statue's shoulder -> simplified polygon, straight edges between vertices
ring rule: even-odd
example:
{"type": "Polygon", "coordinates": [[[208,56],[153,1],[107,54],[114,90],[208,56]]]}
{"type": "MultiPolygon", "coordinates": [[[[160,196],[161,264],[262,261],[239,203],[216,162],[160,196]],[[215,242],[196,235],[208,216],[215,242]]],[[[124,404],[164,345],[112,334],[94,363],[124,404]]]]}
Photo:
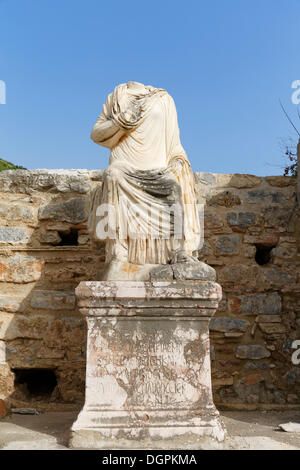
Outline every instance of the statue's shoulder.
{"type": "Polygon", "coordinates": [[[165,90],[160,89],[161,91],[160,96],[162,100],[163,100],[166,105],[173,107],[175,106],[175,103],[173,97],[165,90]]]}
{"type": "Polygon", "coordinates": [[[155,95],[161,99],[167,104],[168,103],[173,102],[173,98],[172,97],[165,89],[157,88],[153,88],[152,95],[152,96],[155,95]]]}
{"type": "Polygon", "coordinates": [[[127,89],[127,83],[122,83],[118,85],[117,85],[114,90],[114,91],[123,89],[127,89]]]}

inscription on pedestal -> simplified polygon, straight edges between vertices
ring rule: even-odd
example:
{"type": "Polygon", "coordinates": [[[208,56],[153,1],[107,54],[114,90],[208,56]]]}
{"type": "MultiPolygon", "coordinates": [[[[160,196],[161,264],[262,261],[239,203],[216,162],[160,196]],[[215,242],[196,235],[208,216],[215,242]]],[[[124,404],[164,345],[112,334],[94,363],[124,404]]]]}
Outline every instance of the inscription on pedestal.
{"type": "Polygon", "coordinates": [[[191,406],[200,399],[201,394],[205,392],[203,385],[207,379],[207,373],[203,367],[203,361],[209,347],[208,335],[203,330],[203,322],[194,322],[191,328],[190,321],[170,322],[166,319],[160,320],[161,328],[158,332],[155,321],[130,320],[130,335],[128,331],[128,323],[123,320],[117,322],[113,319],[91,319],[89,325],[91,330],[88,353],[90,360],[87,372],[90,381],[94,381],[94,390],[97,382],[99,400],[102,395],[107,407],[115,405],[112,396],[119,403],[120,394],[126,394],[126,406],[132,409],[141,408],[182,407],[191,406]],[[111,380],[106,379],[111,376],[111,380]]]}

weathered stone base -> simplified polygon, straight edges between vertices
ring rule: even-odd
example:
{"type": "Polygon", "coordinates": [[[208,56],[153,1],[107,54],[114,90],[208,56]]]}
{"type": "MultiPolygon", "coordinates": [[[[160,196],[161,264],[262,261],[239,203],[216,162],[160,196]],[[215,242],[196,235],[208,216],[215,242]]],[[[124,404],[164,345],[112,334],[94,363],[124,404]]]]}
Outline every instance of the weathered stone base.
{"type": "MultiPolygon", "coordinates": [[[[225,435],[225,429],[219,417],[219,413],[215,410],[210,413],[208,410],[203,410],[203,418],[200,417],[185,421],[184,412],[176,409],[176,419],[170,421],[170,417],[169,413],[162,413],[160,417],[161,425],[146,425],[138,427],[126,427],[125,422],[131,422],[132,416],[123,416],[119,422],[114,413],[108,413],[105,418],[106,426],[101,426],[99,422],[103,413],[98,411],[88,412],[83,409],[72,429],[70,447],[74,448],[95,449],[196,449],[202,449],[212,446],[218,447],[218,444],[224,441],[225,435]],[[183,417],[183,421],[179,421],[180,415],[183,417]],[[162,425],[162,421],[169,424],[162,425]]],[[[142,416],[145,412],[140,412],[140,420],[142,420],[142,416]]]]}
{"type": "Polygon", "coordinates": [[[212,399],[210,366],[209,321],[216,309],[221,296],[221,286],[211,281],[162,281],[152,282],[130,281],[103,281],[81,283],[76,291],[80,312],[87,316],[88,332],[86,385],[86,398],[84,407],[73,426],[70,444],[73,448],[124,449],[155,448],[159,449],[172,448],[202,448],[210,439],[219,442],[225,438],[225,432],[212,399]]]}

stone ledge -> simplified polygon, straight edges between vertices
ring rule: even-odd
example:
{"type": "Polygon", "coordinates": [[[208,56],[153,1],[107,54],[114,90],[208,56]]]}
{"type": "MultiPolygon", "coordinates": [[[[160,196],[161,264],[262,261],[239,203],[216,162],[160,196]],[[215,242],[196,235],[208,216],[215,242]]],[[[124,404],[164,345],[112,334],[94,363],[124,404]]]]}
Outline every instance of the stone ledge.
{"type": "Polygon", "coordinates": [[[24,194],[31,194],[35,191],[44,191],[65,193],[70,192],[75,192],[83,194],[88,192],[90,188],[90,180],[91,178],[89,170],[69,170],[61,169],[57,170],[38,169],[34,170],[7,170],[0,173],[0,190],[4,192],[24,192],[24,194]]]}
{"type": "MultiPolygon", "coordinates": [[[[91,182],[102,182],[104,170],[70,169],[37,169],[33,170],[10,170],[2,171],[0,175],[0,191],[7,192],[23,192],[26,194],[30,194],[35,191],[45,191],[63,193],[71,192],[83,194],[88,192],[91,187],[91,182]]],[[[242,174],[223,174],[204,172],[194,172],[196,184],[200,186],[224,188],[250,189],[258,187],[262,184],[273,187],[275,186],[282,188],[296,185],[296,178],[288,176],[272,176],[262,177],[254,175],[242,174]]]]}
{"type": "Polygon", "coordinates": [[[152,302],[149,306],[142,305],[120,306],[120,308],[108,307],[109,306],[101,307],[80,307],[80,313],[85,316],[90,317],[112,317],[120,319],[133,320],[137,317],[141,320],[146,320],[155,318],[159,319],[164,318],[171,320],[181,319],[192,320],[198,317],[203,317],[208,318],[212,317],[218,306],[218,302],[212,302],[208,301],[201,304],[203,305],[193,305],[192,307],[180,305],[175,306],[170,304],[164,305],[161,304],[160,308],[153,307],[152,302]]]}
{"type": "Polygon", "coordinates": [[[146,281],[90,281],[86,282],[82,281],[76,289],[76,297],[80,300],[92,298],[99,299],[145,299],[149,300],[156,299],[164,299],[168,298],[177,299],[207,299],[220,301],[222,297],[222,290],[220,285],[211,281],[158,281],[154,282],[146,281]]]}
{"type": "Polygon", "coordinates": [[[200,317],[212,317],[222,297],[222,290],[219,284],[209,281],[159,281],[155,282],[145,281],[91,281],[80,283],[75,292],[78,306],[82,315],[92,317],[110,317],[124,318],[137,317],[141,318],[162,317],[174,318],[183,317],[187,318],[200,317]]]}

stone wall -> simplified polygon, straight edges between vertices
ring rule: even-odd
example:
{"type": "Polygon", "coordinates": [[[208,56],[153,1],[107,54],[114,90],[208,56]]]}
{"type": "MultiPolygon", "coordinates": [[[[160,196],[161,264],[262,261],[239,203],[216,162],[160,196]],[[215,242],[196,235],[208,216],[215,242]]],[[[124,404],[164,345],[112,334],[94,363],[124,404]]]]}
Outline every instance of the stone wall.
{"type": "MultiPolygon", "coordinates": [[[[92,189],[101,182],[103,171],[69,170],[1,171],[0,179],[0,398],[8,397],[15,406],[31,405],[41,408],[60,409],[81,406],[84,397],[85,345],[86,327],[76,308],[73,290],[81,280],[93,280],[104,262],[104,248],[94,246],[86,229],[92,189]],[[24,376],[23,370],[39,374],[51,370],[58,384],[40,391],[31,376],[24,376]]],[[[208,173],[195,173],[199,203],[205,204],[205,243],[198,257],[215,268],[224,293],[223,299],[216,316],[211,323],[211,348],[214,395],[218,406],[237,408],[300,406],[300,366],[293,365],[291,361],[293,340],[300,339],[300,274],[299,245],[300,241],[299,210],[296,199],[296,179],[289,177],[258,177],[250,175],[220,175],[208,173]]]]}

